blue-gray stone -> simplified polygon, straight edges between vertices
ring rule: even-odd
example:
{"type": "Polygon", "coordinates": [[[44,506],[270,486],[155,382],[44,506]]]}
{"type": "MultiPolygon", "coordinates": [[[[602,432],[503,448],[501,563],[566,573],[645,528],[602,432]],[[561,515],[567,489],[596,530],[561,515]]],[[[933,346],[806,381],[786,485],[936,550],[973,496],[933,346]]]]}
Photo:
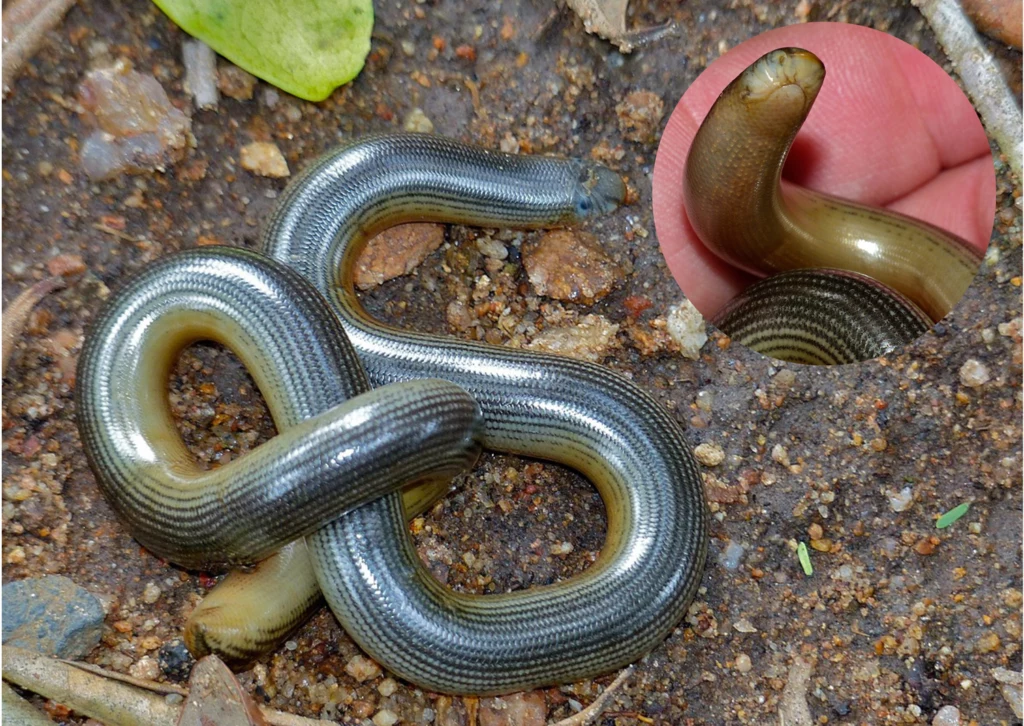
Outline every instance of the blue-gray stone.
{"type": "Polygon", "coordinates": [[[47,576],[16,581],[2,586],[2,644],[25,648],[42,654],[72,659],[84,656],[97,645],[101,636],[104,617],[103,608],[96,597],[67,578],[60,576],[47,576]]]}

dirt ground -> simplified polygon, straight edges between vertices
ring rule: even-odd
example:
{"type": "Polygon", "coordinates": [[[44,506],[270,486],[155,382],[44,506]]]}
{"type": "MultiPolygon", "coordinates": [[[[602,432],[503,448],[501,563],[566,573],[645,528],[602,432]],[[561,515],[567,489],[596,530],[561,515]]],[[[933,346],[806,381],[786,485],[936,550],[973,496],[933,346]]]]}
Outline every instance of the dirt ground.
{"type": "MultiPolygon", "coordinates": [[[[814,664],[805,699],[820,724],[929,724],[940,706],[957,705],[966,724],[1019,724],[991,672],[997,666],[1021,671],[1021,199],[995,149],[998,180],[997,218],[990,252],[966,298],[943,322],[902,354],[851,367],[818,368],[772,363],[713,334],[697,361],[639,345],[636,332],[682,298],[658,250],[651,213],[650,179],[658,140],[625,141],[614,107],[633,90],[651,90],[670,109],[706,64],[750,35],[797,20],[797,3],[695,0],[633,3],[630,22],[639,27],[675,20],[681,31],[627,57],[585,32],[568,10],[540,0],[377,2],[373,49],[361,76],[320,105],[273,93],[261,82],[252,101],[221,100],[218,110],[191,113],[197,147],[186,162],[161,172],[90,184],[76,154],[87,130],[69,104],[84,73],[97,56],[125,57],[160,80],[177,106],[188,107],[179,52],[184,35],[145,0],[82,0],[20,77],[3,108],[3,296],[5,303],[38,278],[57,254],[81,255],[88,270],[40,305],[13,355],[3,386],[3,582],[57,572],[100,595],[109,607],[103,640],[89,660],[124,672],[147,657],[163,663],[163,678],[182,679],[172,662],[185,618],[215,579],[167,565],[129,538],[100,494],[82,451],[74,420],[72,364],[92,316],[123,277],[167,252],[212,242],[253,247],[285,181],[258,177],[239,168],[239,148],[253,140],[274,140],[294,172],[336,143],[365,133],[398,130],[411,109],[420,107],[439,133],[496,148],[511,137],[522,150],[588,156],[596,147],[636,189],[637,201],[590,228],[623,270],[612,293],[594,305],[557,304],[541,316],[597,313],[622,327],[603,363],[629,376],[676,414],[692,446],[711,443],[725,452],[721,464],[705,467],[713,515],[708,568],[690,615],[638,668],[600,723],[777,724],[788,675],[798,658],[814,664]],[[978,388],[962,384],[959,371],[971,358],[987,367],[991,379],[978,388]],[[935,516],[970,500],[969,514],[947,530],[935,529],[935,516]],[[804,575],[795,552],[797,541],[810,543],[814,575],[804,575]],[[913,505],[898,513],[891,502],[908,487],[913,505]],[[454,53],[463,43],[475,47],[475,61],[454,53]]],[[[416,543],[435,576],[458,590],[489,593],[547,583],[583,570],[601,548],[605,523],[601,500],[585,479],[553,465],[489,454],[416,528],[416,543]]],[[[277,708],[354,724],[386,707],[410,722],[438,720],[444,702],[407,684],[358,683],[344,671],[357,649],[326,610],[240,680],[258,699],[277,708]]],[[[170,387],[185,439],[199,458],[215,465],[273,435],[272,424],[247,375],[230,352],[202,343],[185,352],[170,387]]],[[[365,294],[365,305],[379,319],[423,331],[453,335],[445,312],[450,301],[478,290],[487,264],[475,245],[479,231],[452,226],[444,246],[414,272],[365,294]]],[[[811,2],[809,19],[863,23],[903,38],[949,68],[922,16],[907,2],[811,2]]],[[[540,691],[550,720],[568,716],[611,678],[540,691]]],[[[483,295],[534,298],[515,252],[483,295]]],[[[990,45],[1002,64],[1020,101],[1021,54],[990,45]]],[[[483,315],[460,334],[504,342],[493,319],[483,315]]],[[[463,723],[474,702],[454,699],[445,723],[463,723]]]]}

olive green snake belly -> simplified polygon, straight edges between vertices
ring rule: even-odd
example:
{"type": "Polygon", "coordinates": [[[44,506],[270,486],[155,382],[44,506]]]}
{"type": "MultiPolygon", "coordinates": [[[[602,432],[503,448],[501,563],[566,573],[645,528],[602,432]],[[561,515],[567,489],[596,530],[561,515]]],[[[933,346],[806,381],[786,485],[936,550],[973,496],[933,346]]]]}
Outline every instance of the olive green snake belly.
{"type": "Polygon", "coordinates": [[[303,535],[307,546],[291,545],[251,582],[228,590],[191,634],[200,648],[222,637],[228,654],[241,660],[278,639],[317,598],[308,580],[311,569],[341,625],[363,649],[392,672],[432,691],[481,694],[503,693],[597,676],[645,655],[680,621],[700,580],[706,553],[707,525],[701,478],[675,418],[635,385],[607,369],[578,361],[388,328],[366,315],[353,291],[352,266],[367,239],[389,226],[418,219],[499,227],[542,227],[572,223],[617,207],[623,196],[622,180],[602,166],[572,160],[499,154],[437,137],[397,134],[365,140],[323,156],[290,185],[264,235],[265,255],[223,248],[187,251],[155,262],[116,293],[94,323],[81,356],[76,396],[83,442],[102,489],[138,540],[159,555],[191,568],[254,562],[303,535]],[[480,442],[485,448],[562,462],[587,476],[603,497],[608,516],[608,535],[598,560],[586,571],[561,583],[498,595],[470,596],[444,588],[421,564],[409,538],[400,486],[425,481],[432,485],[474,461],[480,442]],[[171,363],[183,346],[202,337],[219,341],[237,353],[263,392],[280,434],[251,453],[212,472],[201,472],[181,443],[168,411],[166,385],[171,363]],[[303,579],[287,597],[289,613],[273,609],[293,578],[303,579]],[[246,629],[249,618],[277,624],[246,629]]]}
{"type": "Polygon", "coordinates": [[[818,193],[781,181],[783,167],[792,143],[825,80],[825,67],[815,55],[800,48],[779,48],[758,59],[725,88],[701,124],[689,150],[683,180],[686,215],[703,244],[728,263],[759,276],[786,274],[756,283],[728,305],[714,320],[733,340],[775,357],[806,363],[830,364],[855,362],[885,354],[915,339],[952,309],[970,285],[982,258],[968,242],[942,229],[907,216],[818,193]]]}

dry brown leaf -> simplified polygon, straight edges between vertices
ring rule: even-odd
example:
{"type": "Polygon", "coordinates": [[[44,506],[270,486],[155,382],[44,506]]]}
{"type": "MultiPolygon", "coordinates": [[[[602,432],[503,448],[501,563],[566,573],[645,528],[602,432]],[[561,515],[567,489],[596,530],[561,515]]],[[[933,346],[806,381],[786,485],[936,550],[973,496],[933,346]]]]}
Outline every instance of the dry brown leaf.
{"type": "Polygon", "coordinates": [[[617,46],[622,53],[629,53],[637,47],[674,33],[675,25],[671,22],[658,26],[630,31],[626,29],[626,16],[629,0],[566,0],[567,4],[581,19],[587,32],[605,39],[617,46]]]}

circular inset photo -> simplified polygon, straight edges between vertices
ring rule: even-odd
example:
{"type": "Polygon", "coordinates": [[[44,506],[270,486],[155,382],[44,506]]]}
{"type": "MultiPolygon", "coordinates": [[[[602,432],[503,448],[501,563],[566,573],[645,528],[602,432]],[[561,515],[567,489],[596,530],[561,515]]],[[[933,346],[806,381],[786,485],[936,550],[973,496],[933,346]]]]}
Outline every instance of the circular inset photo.
{"type": "Polygon", "coordinates": [[[987,137],[971,103],[942,68],[918,50],[896,38],[868,28],[837,23],[815,23],[772,30],[743,43],[713,62],[685,92],[668,122],[657,153],[653,184],[654,221],[661,249],[680,288],[702,314],[738,343],[775,358],[818,365],[853,363],[887,354],[913,341],[943,318],[963,296],[979,267],[991,234],[995,211],[995,172],[987,137]]]}

